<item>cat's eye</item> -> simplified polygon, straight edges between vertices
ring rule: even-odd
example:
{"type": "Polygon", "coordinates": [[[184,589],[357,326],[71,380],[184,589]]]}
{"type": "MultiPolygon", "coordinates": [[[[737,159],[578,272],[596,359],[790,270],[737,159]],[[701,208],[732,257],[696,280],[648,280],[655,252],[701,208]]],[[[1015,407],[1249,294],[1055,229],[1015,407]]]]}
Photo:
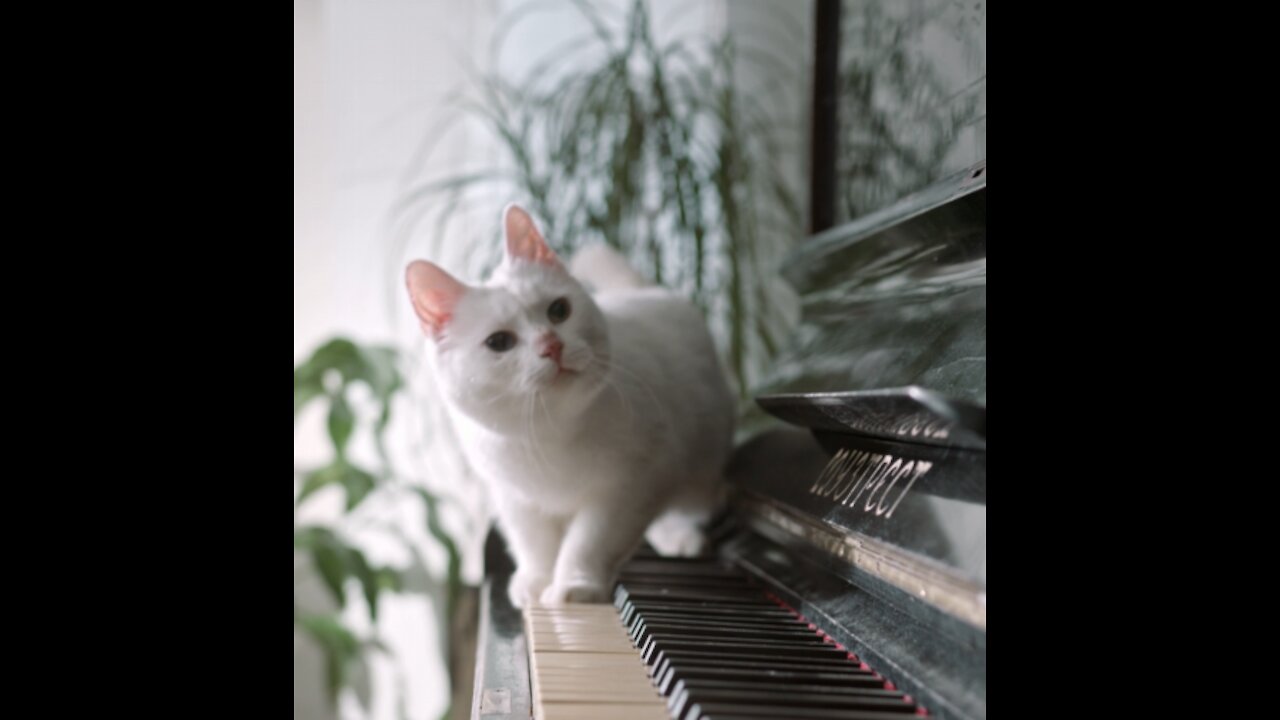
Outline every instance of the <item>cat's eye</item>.
{"type": "Polygon", "coordinates": [[[511,349],[516,343],[516,338],[513,333],[506,331],[498,331],[487,337],[484,343],[490,350],[500,353],[511,349]]]}
{"type": "Polygon", "coordinates": [[[569,317],[571,312],[571,307],[567,298],[560,298],[551,303],[546,314],[552,323],[561,323],[569,317]]]}

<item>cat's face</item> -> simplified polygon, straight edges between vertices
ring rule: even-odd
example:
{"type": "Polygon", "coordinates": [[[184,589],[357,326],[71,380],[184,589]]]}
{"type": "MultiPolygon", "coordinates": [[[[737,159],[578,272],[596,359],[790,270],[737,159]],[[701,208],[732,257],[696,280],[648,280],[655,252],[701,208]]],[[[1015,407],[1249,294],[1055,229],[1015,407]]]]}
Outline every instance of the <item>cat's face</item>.
{"type": "Polygon", "coordinates": [[[527,213],[512,205],[504,213],[507,252],[503,263],[484,286],[475,287],[462,284],[434,265],[419,260],[406,270],[410,297],[433,352],[440,382],[451,401],[471,417],[499,431],[528,431],[531,424],[555,422],[584,408],[603,386],[609,366],[609,341],[604,317],[580,283],[569,274],[550,249],[527,213]]]}

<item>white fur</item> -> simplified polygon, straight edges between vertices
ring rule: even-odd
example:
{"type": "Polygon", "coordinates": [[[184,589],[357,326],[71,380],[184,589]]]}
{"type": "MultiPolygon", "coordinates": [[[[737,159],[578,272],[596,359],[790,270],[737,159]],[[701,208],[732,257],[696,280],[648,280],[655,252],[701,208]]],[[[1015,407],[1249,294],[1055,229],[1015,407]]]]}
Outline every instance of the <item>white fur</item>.
{"type": "Polygon", "coordinates": [[[574,267],[597,292],[593,298],[560,264],[525,261],[510,256],[483,287],[468,288],[458,301],[444,330],[429,345],[431,358],[470,463],[487,484],[497,515],[518,567],[509,592],[517,607],[539,599],[544,604],[604,601],[619,565],[647,533],[651,543],[664,554],[695,554],[704,546],[701,527],[721,500],[721,473],[731,445],[735,407],[703,319],[694,305],[662,287],[645,287],[623,259],[607,249],[596,249],[574,267]],[[557,377],[556,362],[536,352],[536,339],[553,330],[563,342],[562,365],[571,372],[557,377]],[[485,338],[499,329],[516,333],[518,345],[503,354],[485,347],[485,338]],[[567,321],[553,326],[545,312],[557,297],[568,297],[573,311],[567,321]]]}

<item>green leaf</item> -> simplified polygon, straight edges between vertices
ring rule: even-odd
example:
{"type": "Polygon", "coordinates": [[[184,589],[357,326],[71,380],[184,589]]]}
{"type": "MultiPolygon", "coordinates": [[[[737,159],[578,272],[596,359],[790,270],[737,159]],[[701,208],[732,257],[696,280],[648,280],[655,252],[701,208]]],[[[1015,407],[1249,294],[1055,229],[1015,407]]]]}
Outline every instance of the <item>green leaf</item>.
{"type": "Polygon", "coordinates": [[[317,373],[309,364],[305,364],[295,369],[294,382],[295,420],[302,409],[313,399],[325,394],[321,374],[317,373]]]}
{"type": "Polygon", "coordinates": [[[296,503],[299,506],[305,499],[319,490],[331,484],[339,484],[344,488],[347,497],[346,510],[350,511],[367,497],[376,485],[376,478],[371,474],[342,460],[338,460],[330,465],[308,473],[304,477],[304,482],[296,503]]]}
{"type": "Polygon", "coordinates": [[[354,343],[344,338],[333,338],[316,350],[307,362],[313,371],[323,376],[324,372],[330,370],[336,370],[342,375],[345,381],[358,377],[363,363],[359,356],[359,351],[354,343]]]}
{"type": "Polygon", "coordinates": [[[347,495],[346,508],[348,512],[366,498],[376,485],[376,479],[370,473],[350,465],[345,465],[341,481],[347,495]]]}
{"type": "Polygon", "coordinates": [[[343,394],[339,393],[331,396],[330,411],[328,417],[328,430],[336,452],[339,458],[345,457],[345,448],[354,428],[354,415],[343,394]]]}
{"type": "Polygon", "coordinates": [[[304,482],[295,505],[301,505],[304,500],[319,490],[331,484],[340,482],[343,472],[341,463],[334,464],[312,471],[304,475],[304,482]]]}
{"type": "Polygon", "coordinates": [[[336,703],[339,690],[346,684],[350,666],[359,656],[360,644],[356,637],[333,616],[306,615],[295,618],[295,623],[319,644],[326,658],[327,687],[330,701],[336,703]]]}
{"type": "Polygon", "coordinates": [[[363,365],[360,378],[368,384],[375,395],[384,403],[388,401],[399,388],[403,385],[401,377],[396,367],[397,355],[394,349],[386,347],[375,346],[359,348],[359,355],[363,365]]]}
{"type": "Polygon", "coordinates": [[[348,574],[348,554],[344,545],[335,541],[319,543],[312,547],[312,556],[321,577],[340,607],[345,607],[344,581],[348,574]]]}
{"type": "Polygon", "coordinates": [[[327,541],[327,538],[332,537],[332,532],[326,528],[314,526],[295,527],[294,538],[294,547],[300,549],[309,550],[319,544],[327,541]]]}
{"type": "Polygon", "coordinates": [[[403,579],[400,573],[388,567],[382,567],[377,569],[377,577],[378,583],[381,588],[395,592],[403,590],[403,579]]]}
{"type": "Polygon", "coordinates": [[[368,608],[371,620],[376,622],[377,617],[378,597],[381,587],[377,573],[368,563],[366,557],[360,552],[353,550],[350,555],[351,567],[356,578],[360,581],[368,608]]]}
{"type": "Polygon", "coordinates": [[[349,545],[327,528],[309,526],[295,529],[294,546],[311,552],[315,565],[323,581],[341,607],[345,607],[345,581],[350,577],[355,577],[361,584],[362,590],[369,608],[370,619],[376,623],[379,592],[385,590],[397,591],[402,588],[400,574],[393,569],[383,566],[371,566],[363,552],[349,545]]]}

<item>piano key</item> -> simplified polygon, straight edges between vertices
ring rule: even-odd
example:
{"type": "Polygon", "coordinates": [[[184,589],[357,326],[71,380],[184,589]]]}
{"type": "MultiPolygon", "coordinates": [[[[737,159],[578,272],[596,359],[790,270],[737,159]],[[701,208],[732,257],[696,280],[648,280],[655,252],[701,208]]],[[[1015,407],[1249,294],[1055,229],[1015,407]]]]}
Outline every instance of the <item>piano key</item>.
{"type": "Polygon", "coordinates": [[[766,653],[750,655],[742,654],[729,659],[722,653],[681,651],[664,653],[663,657],[657,659],[651,667],[651,673],[656,677],[661,677],[673,662],[687,663],[696,662],[703,662],[726,667],[748,664],[762,668],[772,668],[782,670],[797,670],[818,667],[827,668],[833,671],[849,667],[855,667],[846,656],[837,658],[827,657],[822,658],[802,657],[781,657],[766,653]]]}
{"type": "Polygon", "coordinates": [[[532,674],[537,676],[535,707],[550,717],[633,717],[652,717],[655,701],[665,717],[682,718],[845,717],[905,718],[916,711],[900,691],[887,689],[883,680],[789,609],[778,604],[734,569],[707,561],[667,563],[667,559],[651,558],[633,562],[624,569],[615,588],[613,605],[573,605],[563,608],[530,607],[526,611],[532,674]]]}
{"type": "Polygon", "coordinates": [[[710,703],[706,704],[694,704],[681,720],[760,720],[760,718],[788,718],[788,720],[899,720],[911,716],[898,713],[875,711],[854,711],[846,709],[806,708],[799,708],[786,705],[751,705],[727,703],[710,703]]]}
{"type": "Polygon", "coordinates": [[[571,703],[546,703],[540,706],[538,720],[599,720],[606,718],[613,720],[670,720],[670,716],[664,708],[635,705],[623,705],[611,703],[596,703],[575,702],[571,703]]]}
{"type": "Polygon", "coordinates": [[[692,631],[700,628],[713,632],[735,630],[744,633],[807,633],[812,634],[813,630],[803,623],[786,621],[755,621],[751,622],[738,620],[724,621],[645,615],[629,626],[626,634],[637,644],[654,628],[678,628],[682,631],[692,631]]]}
{"type": "Polygon", "coordinates": [[[739,639],[735,638],[683,633],[675,634],[654,633],[650,635],[646,643],[641,649],[641,657],[646,663],[659,652],[665,649],[686,649],[697,646],[702,647],[712,647],[726,652],[736,648],[767,649],[771,652],[794,654],[794,651],[830,649],[838,651],[840,658],[848,655],[834,647],[815,634],[807,638],[783,639],[766,639],[750,637],[739,639]]]}
{"type": "Polygon", "coordinates": [[[763,638],[814,637],[813,631],[804,625],[752,624],[666,621],[663,617],[651,622],[647,617],[644,621],[636,623],[627,636],[638,646],[642,646],[649,635],[655,632],[668,632],[720,636],[737,638],[756,637],[763,638]]]}
{"type": "Polygon", "coordinates": [[[530,676],[535,718],[539,720],[564,720],[605,717],[633,720],[655,720],[668,717],[664,706],[626,634],[614,609],[604,605],[571,605],[561,608],[529,607],[523,612],[530,659],[530,676]]]}
{"type": "Polygon", "coordinates": [[[700,680],[775,684],[819,684],[825,687],[840,687],[870,689],[882,689],[885,682],[868,671],[857,668],[848,671],[830,666],[792,666],[784,669],[765,663],[758,663],[752,668],[725,666],[724,662],[700,663],[685,661],[674,667],[670,667],[656,681],[659,693],[665,696],[673,692],[677,683],[682,680],[700,680]]]}
{"type": "Polygon", "coordinates": [[[758,624],[765,623],[798,623],[805,628],[809,624],[789,612],[766,608],[744,608],[740,606],[719,606],[711,604],[702,604],[687,606],[657,606],[637,603],[623,606],[629,608],[634,607],[633,622],[639,614],[660,619],[697,621],[702,622],[746,622],[758,624]]]}
{"type": "Polygon", "coordinates": [[[764,640],[774,639],[778,640],[797,639],[824,641],[811,630],[804,626],[796,628],[775,628],[767,626],[751,626],[731,624],[701,624],[666,622],[646,622],[639,625],[631,640],[641,647],[653,633],[683,634],[701,638],[720,637],[736,639],[756,638],[764,640]]]}
{"type": "Polygon", "coordinates": [[[725,643],[671,643],[654,654],[651,663],[659,667],[667,657],[676,657],[675,653],[703,653],[706,657],[720,658],[737,657],[761,660],[770,660],[786,658],[811,660],[830,659],[847,661],[847,656],[845,652],[829,646],[795,647],[783,647],[764,645],[736,645],[725,643]]]}
{"type": "Polygon", "coordinates": [[[704,646],[711,643],[717,648],[716,652],[726,652],[740,648],[753,648],[757,651],[767,648],[769,652],[792,656],[797,655],[795,651],[818,650],[831,647],[819,638],[813,638],[810,642],[792,641],[763,641],[763,639],[747,638],[742,641],[735,641],[725,638],[706,638],[695,635],[658,635],[658,637],[650,637],[649,642],[640,648],[640,658],[648,664],[664,650],[686,650],[691,646],[704,646]]]}
{"type": "Polygon", "coordinates": [[[730,692],[745,692],[750,691],[776,693],[783,696],[802,695],[813,696],[858,697],[891,699],[906,703],[902,692],[882,688],[867,688],[831,686],[819,684],[781,683],[762,682],[756,679],[731,681],[684,678],[676,682],[669,693],[668,708],[674,710],[682,708],[685,700],[692,695],[696,696],[700,690],[714,690],[730,692]]]}
{"type": "Polygon", "coordinates": [[[765,597],[728,589],[724,590],[687,588],[666,588],[659,586],[620,586],[615,594],[615,605],[620,606],[629,601],[651,601],[675,604],[709,602],[731,606],[777,608],[776,604],[765,597]]]}
{"type": "Polygon", "coordinates": [[[713,601],[679,602],[669,602],[631,599],[622,606],[632,608],[636,611],[658,612],[755,617],[775,617],[796,619],[795,614],[771,602],[754,606],[728,605],[717,603],[713,601]]]}
{"type": "Polygon", "coordinates": [[[689,631],[678,631],[674,632],[659,631],[647,633],[644,645],[638,646],[642,653],[646,648],[657,645],[659,650],[668,643],[678,643],[677,647],[692,643],[728,647],[751,646],[761,648],[790,648],[797,647],[838,650],[832,657],[847,658],[848,653],[840,650],[820,636],[814,633],[807,636],[798,634],[782,637],[759,637],[749,634],[736,635],[689,631]]]}
{"type": "Polygon", "coordinates": [[[622,610],[621,616],[624,624],[630,624],[638,613],[660,611],[702,616],[773,618],[786,618],[795,619],[795,615],[773,604],[753,607],[741,606],[727,606],[710,602],[684,603],[680,604],[629,600],[619,606],[622,610]]]}
{"type": "Polygon", "coordinates": [[[915,714],[916,705],[905,701],[900,697],[871,697],[825,693],[773,692],[737,688],[732,690],[712,689],[700,689],[689,693],[690,701],[703,705],[719,703],[747,703],[769,705],[784,705],[796,709],[805,707],[838,710],[893,712],[909,715],[915,714]]]}
{"type": "Polygon", "coordinates": [[[669,688],[668,705],[674,716],[680,716],[690,703],[706,701],[732,701],[752,699],[763,702],[786,702],[796,706],[829,707],[840,707],[891,711],[914,712],[914,706],[901,691],[879,688],[865,688],[803,684],[771,683],[754,680],[724,681],[699,679],[686,677],[678,680],[669,688]]]}
{"type": "Polygon", "coordinates": [[[737,568],[720,562],[672,564],[665,566],[662,562],[648,561],[641,564],[633,565],[629,564],[620,570],[619,578],[624,580],[638,576],[652,576],[675,580],[704,577],[715,578],[722,578],[735,581],[751,580],[737,568]]]}
{"type": "Polygon", "coordinates": [[[664,561],[632,560],[619,574],[620,581],[625,582],[629,579],[639,576],[661,576],[666,577],[677,576],[743,578],[742,572],[731,566],[716,562],[712,563],[669,563],[664,561]]]}

